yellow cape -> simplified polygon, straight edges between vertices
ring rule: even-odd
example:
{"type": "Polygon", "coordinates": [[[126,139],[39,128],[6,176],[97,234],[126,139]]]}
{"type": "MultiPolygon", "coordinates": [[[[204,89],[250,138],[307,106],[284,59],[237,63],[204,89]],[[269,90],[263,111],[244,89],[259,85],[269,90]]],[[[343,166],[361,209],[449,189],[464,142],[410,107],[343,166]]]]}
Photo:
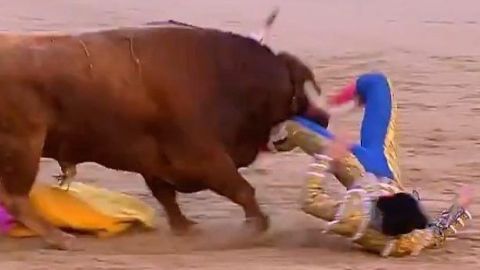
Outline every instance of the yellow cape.
{"type": "MultiPolygon", "coordinates": [[[[30,194],[30,199],[40,216],[59,228],[92,233],[100,237],[107,237],[116,235],[127,230],[135,224],[140,224],[147,228],[154,228],[155,211],[152,207],[133,197],[128,195],[76,182],[72,182],[68,191],[55,185],[40,184],[36,184],[33,188],[30,194]]],[[[9,231],[8,235],[12,237],[23,237],[36,236],[38,235],[21,224],[17,224],[9,231]]]]}

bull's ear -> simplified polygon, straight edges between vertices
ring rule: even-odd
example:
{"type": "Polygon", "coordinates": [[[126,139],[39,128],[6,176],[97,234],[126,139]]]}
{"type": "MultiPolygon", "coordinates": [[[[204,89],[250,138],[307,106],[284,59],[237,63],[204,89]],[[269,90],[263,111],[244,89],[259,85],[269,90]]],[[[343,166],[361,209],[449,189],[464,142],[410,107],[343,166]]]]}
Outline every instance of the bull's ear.
{"type": "Polygon", "coordinates": [[[299,85],[303,90],[304,83],[308,81],[315,82],[313,73],[309,67],[301,60],[297,57],[287,52],[280,52],[276,55],[286,64],[290,74],[291,80],[299,85]]]}
{"type": "Polygon", "coordinates": [[[308,73],[308,69],[302,61],[297,57],[287,52],[280,52],[276,55],[281,59],[282,59],[289,69],[292,72],[296,75],[298,75],[294,77],[297,77],[303,73],[306,72],[308,73]]]}
{"type": "Polygon", "coordinates": [[[300,59],[293,55],[289,53],[285,52],[281,52],[276,55],[282,60],[282,61],[286,66],[288,70],[291,83],[294,89],[294,97],[292,97],[292,102],[291,107],[293,113],[296,114],[303,113],[307,108],[308,103],[304,91],[304,83],[307,81],[313,81],[313,74],[310,70],[300,59]]]}

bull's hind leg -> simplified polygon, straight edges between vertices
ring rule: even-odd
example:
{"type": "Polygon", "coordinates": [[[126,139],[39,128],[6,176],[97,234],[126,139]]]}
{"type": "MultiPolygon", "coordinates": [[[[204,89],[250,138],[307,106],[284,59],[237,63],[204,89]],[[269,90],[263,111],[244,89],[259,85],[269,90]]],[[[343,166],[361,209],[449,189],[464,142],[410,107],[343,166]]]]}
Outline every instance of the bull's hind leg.
{"type": "Polygon", "coordinates": [[[178,234],[182,234],[188,231],[189,228],[196,223],[190,220],[184,216],[177,202],[176,197],[176,191],[174,187],[170,184],[166,182],[159,178],[152,177],[148,177],[144,176],[147,185],[151,190],[153,195],[163,207],[166,213],[170,227],[174,233],[178,234]]]}
{"type": "Polygon", "coordinates": [[[44,140],[44,132],[37,132],[30,130],[28,135],[20,135],[8,133],[0,134],[0,199],[3,204],[17,220],[43,237],[43,239],[57,248],[70,249],[74,237],[64,233],[47,222],[38,216],[29,199],[29,193],[33,185],[37,173],[44,140]]]}

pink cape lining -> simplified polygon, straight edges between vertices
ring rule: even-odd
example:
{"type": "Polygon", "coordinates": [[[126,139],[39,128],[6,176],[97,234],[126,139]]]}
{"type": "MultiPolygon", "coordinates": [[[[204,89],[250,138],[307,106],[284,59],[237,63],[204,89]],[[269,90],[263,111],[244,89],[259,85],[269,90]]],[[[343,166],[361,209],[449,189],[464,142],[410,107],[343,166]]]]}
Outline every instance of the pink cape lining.
{"type": "Polygon", "coordinates": [[[4,234],[9,232],[8,231],[12,228],[14,221],[14,220],[13,216],[10,215],[2,205],[0,205],[0,234],[4,234]]]}

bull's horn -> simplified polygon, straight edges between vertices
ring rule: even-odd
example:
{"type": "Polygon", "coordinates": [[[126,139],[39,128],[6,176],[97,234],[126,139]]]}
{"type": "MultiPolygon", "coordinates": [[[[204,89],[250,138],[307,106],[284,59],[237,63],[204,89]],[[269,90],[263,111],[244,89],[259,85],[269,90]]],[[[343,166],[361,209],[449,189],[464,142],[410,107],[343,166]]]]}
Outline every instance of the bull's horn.
{"type": "Polygon", "coordinates": [[[279,11],[279,7],[275,7],[273,11],[270,13],[261,29],[258,33],[251,33],[249,36],[257,41],[262,44],[266,44],[270,33],[270,31],[278,15],[279,11]]]}
{"type": "Polygon", "coordinates": [[[279,6],[275,7],[267,18],[265,24],[266,27],[268,28],[272,26],[279,13],[279,6]]]}
{"type": "Polygon", "coordinates": [[[319,94],[312,81],[305,81],[304,86],[304,91],[309,103],[316,107],[320,109],[326,109],[327,105],[326,106],[327,103],[324,97],[319,94]]]}

